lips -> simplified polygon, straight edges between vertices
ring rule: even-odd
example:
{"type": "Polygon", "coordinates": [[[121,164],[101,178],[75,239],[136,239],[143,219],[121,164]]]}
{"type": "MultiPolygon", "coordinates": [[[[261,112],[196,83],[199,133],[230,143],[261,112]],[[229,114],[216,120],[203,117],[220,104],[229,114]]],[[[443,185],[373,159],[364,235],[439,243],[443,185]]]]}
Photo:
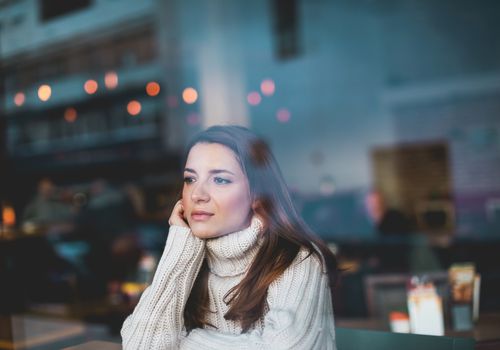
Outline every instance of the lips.
{"type": "Polygon", "coordinates": [[[211,219],[209,218],[215,214],[203,211],[193,211],[191,214],[191,218],[195,221],[205,221],[209,219],[211,219]]]}

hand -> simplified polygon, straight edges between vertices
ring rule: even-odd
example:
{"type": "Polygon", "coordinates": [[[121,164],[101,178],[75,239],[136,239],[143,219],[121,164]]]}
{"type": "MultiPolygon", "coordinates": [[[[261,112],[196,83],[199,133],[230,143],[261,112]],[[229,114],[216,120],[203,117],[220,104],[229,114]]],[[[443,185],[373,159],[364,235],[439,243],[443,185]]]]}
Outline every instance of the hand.
{"type": "Polygon", "coordinates": [[[173,209],[170,217],[168,222],[171,227],[173,225],[178,226],[190,228],[184,216],[184,210],[182,204],[182,200],[178,200],[180,201],[177,201],[173,209]]]}

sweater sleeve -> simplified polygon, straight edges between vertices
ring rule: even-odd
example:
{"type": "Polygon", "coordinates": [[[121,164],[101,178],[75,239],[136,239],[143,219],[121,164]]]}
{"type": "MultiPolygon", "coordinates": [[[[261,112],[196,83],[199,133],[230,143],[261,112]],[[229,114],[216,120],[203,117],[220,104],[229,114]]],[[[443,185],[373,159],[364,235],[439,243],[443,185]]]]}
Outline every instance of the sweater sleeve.
{"type": "Polygon", "coordinates": [[[264,331],[254,330],[247,333],[234,335],[208,329],[194,329],[181,343],[181,349],[322,349],[336,349],[333,311],[327,274],[322,271],[322,266],[317,258],[312,256],[302,260],[307,254],[303,250],[294,262],[281,277],[270,285],[267,298],[269,309],[264,319],[264,331]]]}
{"type": "Polygon", "coordinates": [[[194,236],[188,228],[171,225],[165,248],[151,284],[143,293],[134,311],[125,321],[122,327],[121,332],[123,349],[165,349],[178,348],[180,340],[185,334],[183,315],[184,308],[201,265],[205,254],[204,241],[194,236]]]}

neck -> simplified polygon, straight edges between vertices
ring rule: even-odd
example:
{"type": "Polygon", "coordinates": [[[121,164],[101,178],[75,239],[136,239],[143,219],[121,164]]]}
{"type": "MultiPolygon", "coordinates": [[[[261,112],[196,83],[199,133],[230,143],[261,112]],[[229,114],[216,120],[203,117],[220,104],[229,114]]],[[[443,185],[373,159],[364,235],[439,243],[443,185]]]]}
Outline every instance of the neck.
{"type": "Polygon", "coordinates": [[[255,217],[252,218],[250,226],[242,230],[212,239],[207,240],[206,244],[208,264],[210,271],[216,275],[223,277],[232,276],[236,276],[245,273],[248,269],[254,258],[260,246],[259,234],[262,232],[263,226],[260,220],[255,217]]]}

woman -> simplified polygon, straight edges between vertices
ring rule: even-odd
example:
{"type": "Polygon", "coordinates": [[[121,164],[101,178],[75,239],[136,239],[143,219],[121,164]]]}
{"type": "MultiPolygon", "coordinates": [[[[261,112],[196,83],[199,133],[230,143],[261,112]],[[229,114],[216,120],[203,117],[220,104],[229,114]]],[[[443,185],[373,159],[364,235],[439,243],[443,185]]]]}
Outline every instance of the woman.
{"type": "Polygon", "coordinates": [[[331,291],[337,272],[335,257],[320,239],[311,233],[295,211],[279,168],[266,144],[246,128],[235,126],[214,126],[197,135],[188,146],[185,164],[182,198],[174,207],[169,221],[170,229],[165,249],[151,285],[146,289],[132,315],[127,318],[121,331],[124,349],[336,349],[331,291]]]}

